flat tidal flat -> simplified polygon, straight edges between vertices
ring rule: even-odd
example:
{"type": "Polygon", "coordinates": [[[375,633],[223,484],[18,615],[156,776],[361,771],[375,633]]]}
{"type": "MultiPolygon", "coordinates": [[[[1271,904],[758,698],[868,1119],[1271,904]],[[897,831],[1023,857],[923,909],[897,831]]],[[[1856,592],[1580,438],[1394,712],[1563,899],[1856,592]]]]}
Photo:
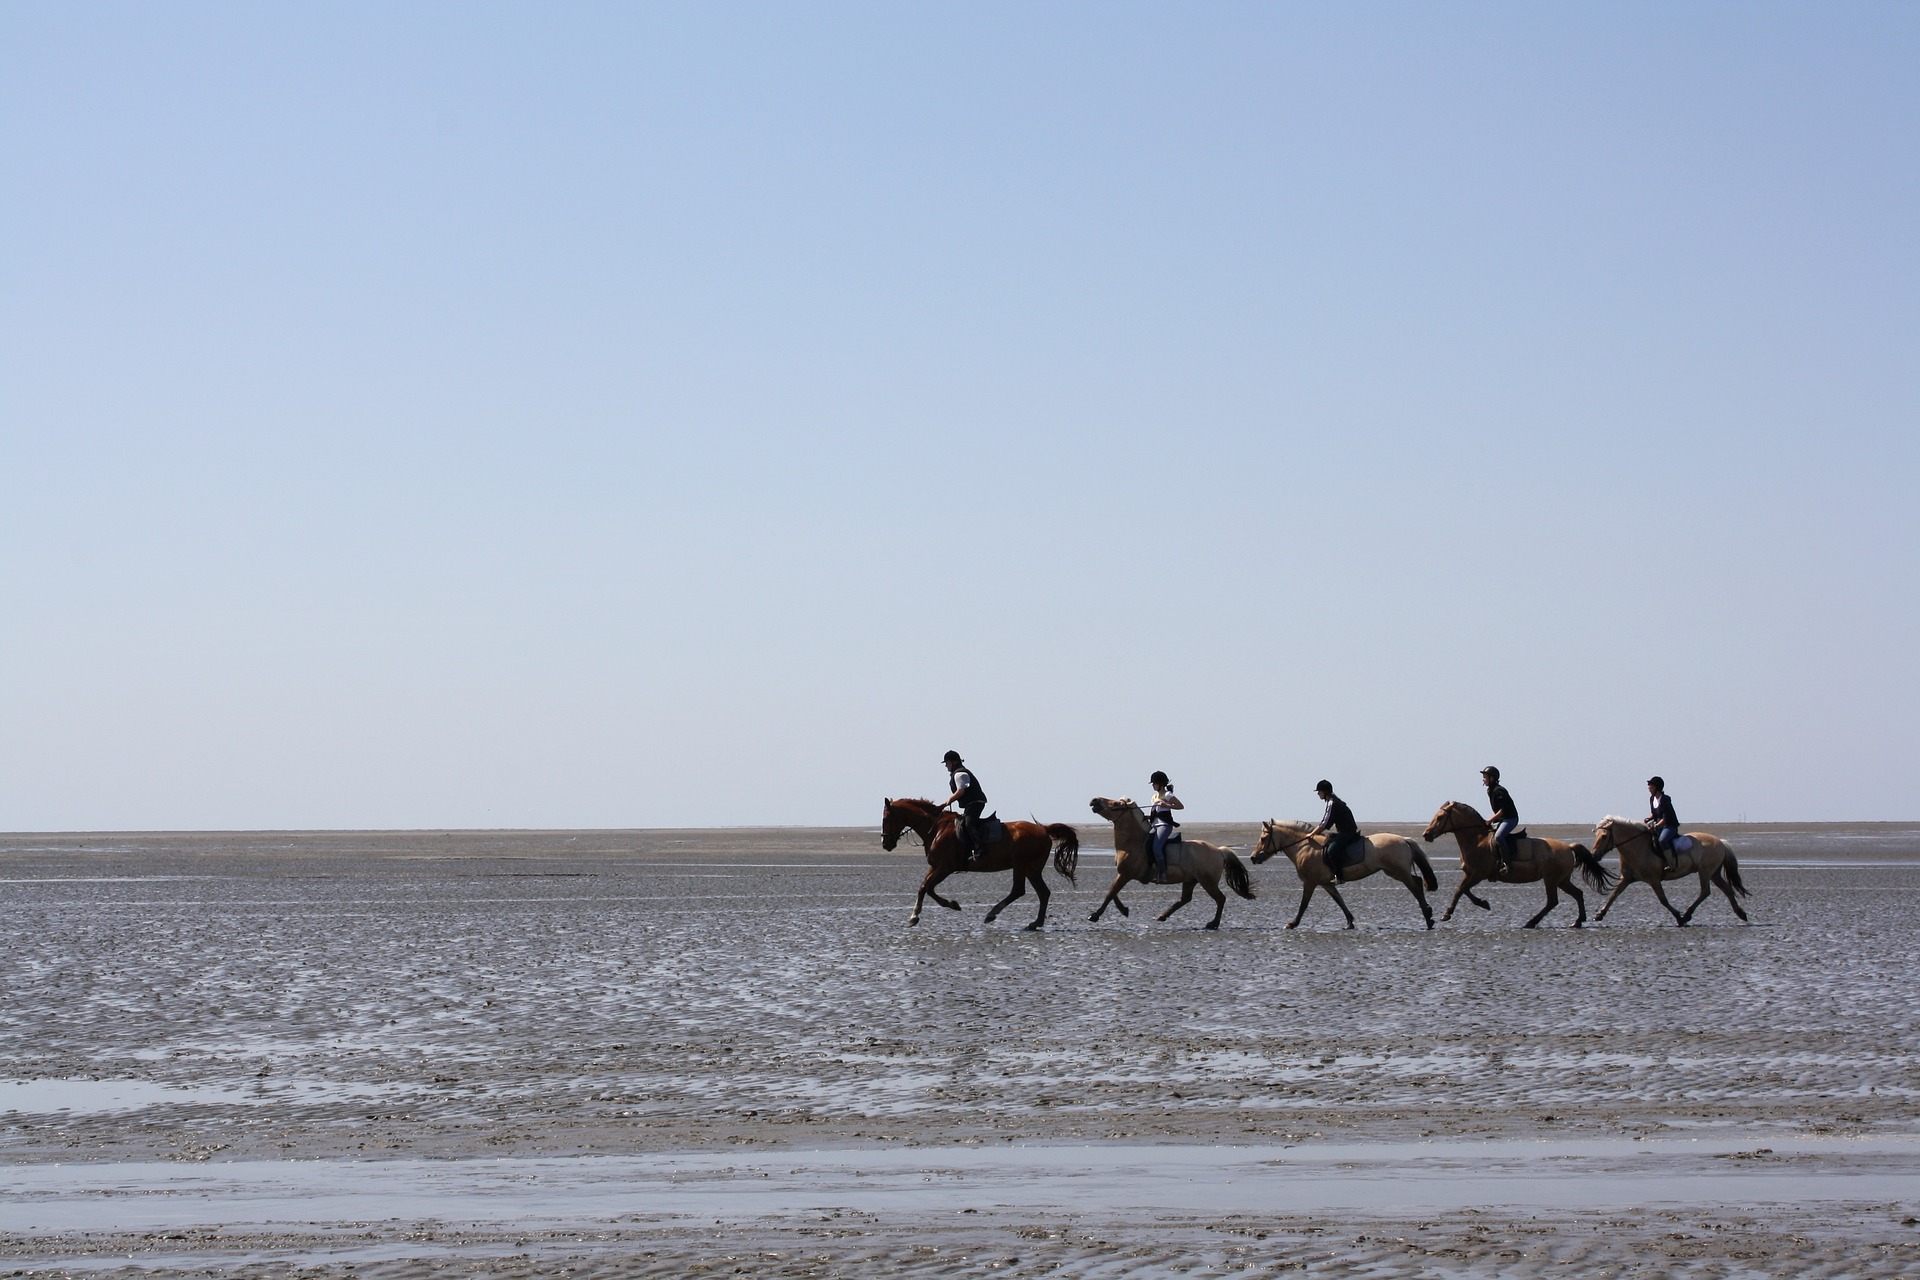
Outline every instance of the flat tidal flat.
{"type": "MultiPolygon", "coordinates": [[[[1289,934],[1299,884],[1284,861],[1254,869],[1258,902],[1230,898],[1221,933],[1200,932],[1211,904],[1153,923],[1177,889],[1131,886],[1132,917],[1085,921],[1112,874],[1104,824],[1089,821],[1077,887],[1057,877],[1049,928],[1026,934],[1031,895],[983,928],[1002,875],[950,879],[965,908],[904,925],[924,863],[914,845],[888,855],[870,830],[0,836],[0,1271],[87,1275],[1224,1275],[1909,1276],[1920,1274],[1920,826],[1723,827],[1753,894],[1744,928],[1715,894],[1683,931],[1636,885],[1603,925],[1573,932],[1570,902],[1535,932],[1518,928],[1543,900],[1538,886],[1500,886],[1430,934],[1405,889],[1379,877],[1344,890],[1361,926],[1349,933],[1324,897],[1289,934]]],[[[1449,844],[1434,845],[1443,902],[1456,880],[1449,844]]],[[[1254,824],[1192,833],[1247,847],[1254,824]]]]}

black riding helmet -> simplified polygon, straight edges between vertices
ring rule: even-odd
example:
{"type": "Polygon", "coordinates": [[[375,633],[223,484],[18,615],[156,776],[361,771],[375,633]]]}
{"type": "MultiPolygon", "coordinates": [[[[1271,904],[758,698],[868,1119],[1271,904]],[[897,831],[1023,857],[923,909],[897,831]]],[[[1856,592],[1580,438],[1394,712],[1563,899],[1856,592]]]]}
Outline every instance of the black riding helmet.
{"type": "Polygon", "coordinates": [[[1481,770],[1481,775],[1497,782],[1500,778],[1500,770],[1495,766],[1489,765],[1481,770]]]}
{"type": "Polygon", "coordinates": [[[944,764],[957,765],[965,763],[957,751],[948,750],[941,759],[944,764]]]}
{"type": "Polygon", "coordinates": [[[1170,787],[1170,780],[1164,771],[1155,770],[1150,776],[1150,784],[1158,787],[1165,788],[1170,787]]]}

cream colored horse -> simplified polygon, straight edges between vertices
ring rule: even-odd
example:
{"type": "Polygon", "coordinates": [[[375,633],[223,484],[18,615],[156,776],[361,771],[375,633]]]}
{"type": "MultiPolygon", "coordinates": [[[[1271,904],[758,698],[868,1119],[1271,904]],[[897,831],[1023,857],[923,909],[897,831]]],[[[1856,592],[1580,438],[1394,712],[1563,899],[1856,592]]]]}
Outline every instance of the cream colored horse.
{"type": "MultiPolygon", "coordinates": [[[[1255,896],[1246,867],[1231,849],[1184,837],[1168,849],[1168,883],[1182,883],[1182,896],[1157,918],[1162,922],[1191,901],[1195,884],[1200,884],[1216,902],[1216,912],[1205,929],[1218,930],[1226,901],[1218,885],[1223,878],[1236,894],[1251,901],[1255,896]]],[[[1104,898],[1088,919],[1097,923],[1110,903],[1124,916],[1130,913],[1118,896],[1129,880],[1147,881],[1153,867],[1150,851],[1151,837],[1148,819],[1136,803],[1125,797],[1115,800],[1097,796],[1090,803],[1091,810],[1112,823],[1115,835],[1116,877],[1104,898]]]]}
{"type": "Polygon", "coordinates": [[[1612,886],[1613,876],[1584,845],[1533,837],[1517,838],[1507,872],[1498,875],[1490,826],[1472,806],[1452,800],[1439,809],[1422,835],[1428,843],[1445,834],[1454,834],[1459,848],[1462,879],[1440,921],[1449,920],[1463,895],[1485,910],[1490,905],[1470,893],[1473,885],[1485,881],[1521,883],[1539,880],[1546,884],[1546,905],[1525,924],[1533,929],[1557,906],[1561,889],[1574,898],[1579,913],[1573,927],[1580,928],[1587,919],[1583,893],[1571,882],[1577,865],[1591,887],[1602,892],[1612,886]]]}
{"type": "Polygon", "coordinates": [[[1618,854],[1622,870],[1620,883],[1594,917],[1599,923],[1626,887],[1637,880],[1648,884],[1679,926],[1686,926],[1697,908],[1710,897],[1713,886],[1720,888],[1740,921],[1749,921],[1735,895],[1747,895],[1733,851],[1720,838],[1704,832],[1684,833],[1696,843],[1688,851],[1676,853],[1674,869],[1669,870],[1653,845],[1646,825],[1620,816],[1609,816],[1596,825],[1595,856],[1603,856],[1611,849],[1618,854]],[[1661,882],[1690,876],[1699,876],[1699,894],[1685,912],[1678,911],[1668,899],[1661,882]]]}
{"type": "Polygon", "coordinates": [[[1355,919],[1337,890],[1338,881],[1359,881],[1379,871],[1404,884],[1413,894],[1420,907],[1429,930],[1434,929],[1434,917],[1421,886],[1436,891],[1440,884],[1421,847],[1409,838],[1379,832],[1362,838],[1363,857],[1354,861],[1351,847],[1339,872],[1332,871],[1325,860],[1327,838],[1313,834],[1314,824],[1290,821],[1265,821],[1251,860],[1257,865],[1278,854],[1290,858],[1303,885],[1299,908],[1287,929],[1297,928],[1316,889],[1324,887],[1345,915],[1347,929],[1355,929],[1355,919]]]}

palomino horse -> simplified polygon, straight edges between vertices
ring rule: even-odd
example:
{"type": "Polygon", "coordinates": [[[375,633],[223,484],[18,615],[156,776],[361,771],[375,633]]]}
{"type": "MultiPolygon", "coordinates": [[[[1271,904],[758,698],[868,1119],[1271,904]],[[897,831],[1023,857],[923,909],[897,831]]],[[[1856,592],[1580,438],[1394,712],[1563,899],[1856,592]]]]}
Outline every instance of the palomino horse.
{"type": "Polygon", "coordinates": [[[936,886],[955,871],[986,872],[1013,870],[1012,891],[986,913],[985,922],[990,924],[1004,908],[1024,895],[1026,883],[1031,883],[1039,899],[1039,914],[1026,928],[1035,931],[1045,924],[1050,893],[1042,878],[1048,852],[1052,848],[1055,868],[1071,882],[1074,878],[1080,842],[1076,829],[1068,825],[1015,821],[1004,823],[1006,838],[993,842],[982,856],[964,866],[953,814],[926,799],[888,799],[883,802],[882,847],[892,852],[905,830],[912,830],[923,843],[929,868],[922,881],[909,924],[917,925],[927,896],[943,907],[958,911],[961,904],[938,895],[936,886]]]}
{"type": "MultiPolygon", "coordinates": [[[[1205,928],[1213,931],[1219,927],[1226,900],[1218,885],[1222,877],[1236,894],[1251,901],[1255,897],[1247,869],[1232,850],[1203,841],[1184,838],[1168,848],[1168,875],[1183,886],[1182,896],[1157,918],[1162,922],[1191,901],[1196,881],[1216,902],[1216,912],[1205,928]]],[[[1105,897],[1089,918],[1096,923],[1110,903],[1124,916],[1130,913],[1118,895],[1130,879],[1145,882],[1152,871],[1150,826],[1144,812],[1128,798],[1113,800],[1097,797],[1089,803],[1093,811],[1112,822],[1115,834],[1116,876],[1105,897]]]]}
{"type": "Polygon", "coordinates": [[[1710,897],[1712,888],[1718,886],[1741,921],[1749,921],[1735,895],[1747,895],[1734,854],[1720,838],[1703,832],[1685,833],[1695,843],[1690,850],[1675,854],[1675,867],[1668,871],[1658,852],[1654,849],[1646,825],[1621,817],[1612,815],[1599,822],[1595,832],[1595,854],[1599,858],[1611,849],[1618,854],[1622,870],[1620,883],[1594,917],[1599,923],[1626,887],[1637,880],[1647,883],[1680,926],[1687,926],[1695,910],[1710,897]],[[1693,873],[1699,876],[1699,895],[1684,913],[1674,908],[1663,890],[1662,881],[1682,878],[1693,873]]]}
{"type": "Polygon", "coordinates": [[[1462,879],[1440,921],[1449,921],[1462,895],[1486,910],[1490,905],[1472,894],[1471,887],[1483,881],[1528,882],[1541,879],[1546,887],[1546,904],[1524,927],[1534,928],[1557,906],[1561,889],[1575,899],[1579,914],[1573,926],[1579,929],[1587,919],[1583,894],[1571,881],[1577,865],[1590,887],[1602,892],[1613,884],[1613,876],[1584,845],[1533,837],[1515,839],[1507,873],[1498,876],[1490,826],[1472,806],[1452,800],[1440,807],[1422,835],[1429,843],[1443,834],[1453,833],[1459,846],[1462,879]]]}
{"type": "Polygon", "coordinates": [[[1326,865],[1326,837],[1313,835],[1314,824],[1289,821],[1265,821],[1251,860],[1257,865],[1278,854],[1290,857],[1303,886],[1299,909],[1287,929],[1297,928],[1317,887],[1324,887],[1345,915],[1348,929],[1356,928],[1354,917],[1337,890],[1338,881],[1358,881],[1380,871],[1405,885],[1417,900],[1429,930],[1434,929],[1434,916],[1422,889],[1437,890],[1440,884],[1420,845],[1409,838],[1379,832],[1361,840],[1364,856],[1355,861],[1350,850],[1348,860],[1336,874],[1326,865]]]}

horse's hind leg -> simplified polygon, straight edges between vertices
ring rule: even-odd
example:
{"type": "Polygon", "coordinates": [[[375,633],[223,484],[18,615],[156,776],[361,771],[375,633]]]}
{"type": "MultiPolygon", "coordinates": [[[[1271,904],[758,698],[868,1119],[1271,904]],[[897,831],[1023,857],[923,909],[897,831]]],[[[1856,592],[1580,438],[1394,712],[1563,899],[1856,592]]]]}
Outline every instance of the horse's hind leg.
{"type": "Polygon", "coordinates": [[[1713,882],[1722,892],[1741,921],[1750,923],[1747,914],[1740,905],[1731,887],[1720,870],[1716,870],[1712,878],[1713,882]]]}
{"type": "Polygon", "coordinates": [[[1572,882],[1570,871],[1568,880],[1560,886],[1575,900],[1577,911],[1577,916],[1572,928],[1582,928],[1587,919],[1583,892],[1572,882]]]}
{"type": "Polygon", "coordinates": [[[1157,917],[1158,920],[1164,922],[1173,914],[1191,901],[1194,887],[1194,880],[1184,881],[1182,894],[1178,900],[1157,917]]]}
{"type": "Polygon", "coordinates": [[[1350,930],[1355,928],[1355,919],[1339,892],[1337,886],[1330,883],[1326,888],[1327,893],[1331,896],[1346,917],[1346,928],[1350,930]]]}
{"type": "Polygon", "coordinates": [[[1678,925],[1685,926],[1687,921],[1679,910],[1674,906],[1665,893],[1663,883],[1656,877],[1648,881],[1649,885],[1656,894],[1662,906],[1668,910],[1678,925]]]}
{"type": "Polygon", "coordinates": [[[1219,930],[1226,901],[1226,895],[1219,889],[1216,877],[1203,881],[1203,886],[1214,900],[1216,905],[1215,915],[1204,928],[1208,930],[1219,930]]]}
{"type": "Polygon", "coordinates": [[[1024,895],[1025,889],[1025,877],[1019,869],[1015,867],[1010,892],[987,912],[983,923],[991,924],[1004,908],[1024,895]]]}
{"type": "Polygon", "coordinates": [[[1043,873],[1036,870],[1028,876],[1039,900],[1039,909],[1037,917],[1026,928],[1029,932],[1041,929],[1045,924],[1050,897],[1050,891],[1044,882],[1043,873]]]}
{"type": "Polygon", "coordinates": [[[1558,887],[1550,881],[1545,881],[1547,897],[1546,903],[1542,910],[1527,921],[1524,927],[1530,929],[1537,927],[1544,918],[1555,909],[1559,900],[1558,887]]]}
{"type": "Polygon", "coordinates": [[[1416,899],[1425,920],[1426,928],[1431,931],[1434,927],[1434,916],[1432,910],[1425,897],[1423,886],[1417,874],[1409,872],[1407,875],[1394,877],[1406,886],[1416,899]]]}
{"type": "Polygon", "coordinates": [[[1680,924],[1684,926],[1689,923],[1696,909],[1711,896],[1712,885],[1708,875],[1704,870],[1699,873],[1699,891],[1696,898],[1681,916],[1680,924]]]}

